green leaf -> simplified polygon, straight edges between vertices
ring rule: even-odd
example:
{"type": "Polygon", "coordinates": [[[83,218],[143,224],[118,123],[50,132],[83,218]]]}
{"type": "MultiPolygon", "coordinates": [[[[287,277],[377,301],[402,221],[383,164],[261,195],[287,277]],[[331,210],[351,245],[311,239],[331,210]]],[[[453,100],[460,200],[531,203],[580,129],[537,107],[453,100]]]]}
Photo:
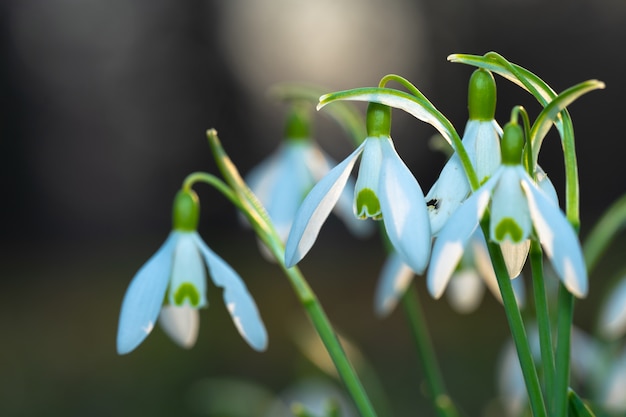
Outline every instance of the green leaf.
{"type": "Polygon", "coordinates": [[[568,391],[569,412],[568,413],[569,417],[595,417],[595,414],[591,410],[575,392],[570,388],[568,391]]]}

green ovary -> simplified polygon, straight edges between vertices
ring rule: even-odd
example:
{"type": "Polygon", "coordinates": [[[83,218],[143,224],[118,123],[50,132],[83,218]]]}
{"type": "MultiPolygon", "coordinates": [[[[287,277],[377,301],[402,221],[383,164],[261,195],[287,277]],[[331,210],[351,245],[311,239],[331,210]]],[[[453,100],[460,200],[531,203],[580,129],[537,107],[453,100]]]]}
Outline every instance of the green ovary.
{"type": "Polygon", "coordinates": [[[194,307],[198,306],[200,299],[200,295],[196,287],[192,284],[187,282],[179,285],[174,294],[174,301],[175,305],[179,306],[183,305],[185,299],[188,299],[190,305],[194,307]]]}
{"type": "Polygon", "coordinates": [[[376,195],[372,189],[366,188],[362,188],[359,192],[356,198],[356,202],[357,214],[358,217],[364,219],[368,217],[372,217],[375,219],[380,219],[382,216],[380,207],[380,203],[376,195]]]}
{"type": "Polygon", "coordinates": [[[521,228],[515,221],[513,218],[508,217],[502,219],[498,224],[495,229],[495,235],[496,239],[500,242],[504,240],[505,236],[508,234],[511,240],[516,243],[521,241],[523,237],[523,232],[521,228]]]}

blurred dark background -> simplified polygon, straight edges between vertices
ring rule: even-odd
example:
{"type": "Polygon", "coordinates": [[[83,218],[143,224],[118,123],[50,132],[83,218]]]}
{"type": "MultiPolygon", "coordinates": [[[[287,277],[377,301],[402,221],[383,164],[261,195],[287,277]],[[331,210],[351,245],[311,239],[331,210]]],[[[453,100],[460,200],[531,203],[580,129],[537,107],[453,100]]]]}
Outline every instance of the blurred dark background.
{"type": "MultiPolygon", "coordinates": [[[[608,89],[585,96],[570,107],[577,137],[582,203],[582,237],[605,208],[624,192],[623,96],[626,92],[626,57],[621,53],[626,37],[626,3],[615,0],[446,0],[198,1],[5,0],[0,5],[0,156],[0,416],[209,416],[201,385],[209,379],[231,378],[252,383],[277,394],[304,376],[324,374],[294,344],[293,330],[309,326],[280,270],[260,257],[253,235],[239,226],[234,208],[216,191],[197,186],[202,204],[201,235],[245,278],[266,322],[271,339],[267,353],[252,352],[235,332],[217,292],[209,295],[211,307],[202,313],[199,342],[190,352],[177,348],[157,328],[135,352],[120,358],[114,351],[119,308],[125,289],[139,266],[156,250],[170,230],[171,200],[184,177],[196,169],[217,173],[203,133],[215,127],[228,153],[244,174],[279,145],[285,108],[267,98],[266,89],[277,81],[295,81],[325,85],[330,90],[376,85],[381,76],[395,72],[413,81],[461,132],[467,119],[466,90],[471,68],[445,62],[449,53],[483,53],[493,50],[538,74],[557,91],[593,77],[606,82],[608,89]]],[[[377,237],[358,242],[332,218],[302,267],[332,319],[372,363],[391,399],[394,416],[434,415],[421,395],[421,376],[401,312],[383,320],[373,316],[372,303],[376,277],[384,258],[377,237]]],[[[507,336],[506,322],[498,303],[488,296],[478,312],[465,316],[452,312],[445,301],[431,301],[420,279],[417,284],[450,391],[469,415],[486,415],[496,394],[494,360],[507,336]]],[[[431,152],[426,142],[435,130],[396,110],[392,132],[397,148],[425,189],[431,186],[445,157],[431,152]]],[[[591,296],[578,304],[576,321],[584,329],[591,329],[598,304],[624,249],[615,249],[591,283],[591,296]]],[[[316,117],[316,138],[337,160],[350,151],[350,141],[324,113],[316,117]]],[[[529,95],[499,77],[499,121],[504,124],[513,105],[524,104],[534,118],[540,109],[529,95]]],[[[562,157],[557,135],[550,134],[539,160],[563,196],[562,157]]]]}

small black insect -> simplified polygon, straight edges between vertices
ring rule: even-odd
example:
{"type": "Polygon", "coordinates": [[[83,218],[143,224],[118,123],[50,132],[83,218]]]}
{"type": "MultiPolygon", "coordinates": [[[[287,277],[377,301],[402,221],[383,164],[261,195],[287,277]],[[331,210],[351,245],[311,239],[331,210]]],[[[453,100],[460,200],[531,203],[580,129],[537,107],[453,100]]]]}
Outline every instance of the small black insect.
{"type": "Polygon", "coordinates": [[[440,207],[440,200],[436,199],[431,199],[426,203],[427,207],[431,208],[431,207],[436,210],[440,207]]]}

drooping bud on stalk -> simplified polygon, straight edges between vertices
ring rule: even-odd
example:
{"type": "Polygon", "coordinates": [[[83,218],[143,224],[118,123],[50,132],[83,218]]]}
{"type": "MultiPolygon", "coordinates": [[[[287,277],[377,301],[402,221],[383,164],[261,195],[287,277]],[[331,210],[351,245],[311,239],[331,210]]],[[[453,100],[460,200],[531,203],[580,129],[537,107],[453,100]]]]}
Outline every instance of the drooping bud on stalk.
{"type": "Polygon", "coordinates": [[[173,229],[175,230],[189,232],[197,230],[197,228],[199,221],[199,200],[197,194],[192,190],[179,190],[175,197],[173,205],[173,229]]]}
{"type": "Polygon", "coordinates": [[[391,129],[391,107],[378,103],[370,102],[367,111],[366,120],[367,136],[370,137],[381,137],[379,136],[389,137],[391,129]]]}
{"type": "Polygon", "coordinates": [[[468,100],[469,120],[488,121],[493,120],[495,116],[496,100],[497,93],[495,80],[491,72],[483,69],[477,69],[471,76],[468,89],[468,100]]]}
{"type": "Polygon", "coordinates": [[[522,153],[524,144],[524,135],[521,126],[514,122],[510,122],[503,128],[503,135],[501,145],[502,159],[502,163],[506,165],[516,165],[521,164],[522,153]]]}

